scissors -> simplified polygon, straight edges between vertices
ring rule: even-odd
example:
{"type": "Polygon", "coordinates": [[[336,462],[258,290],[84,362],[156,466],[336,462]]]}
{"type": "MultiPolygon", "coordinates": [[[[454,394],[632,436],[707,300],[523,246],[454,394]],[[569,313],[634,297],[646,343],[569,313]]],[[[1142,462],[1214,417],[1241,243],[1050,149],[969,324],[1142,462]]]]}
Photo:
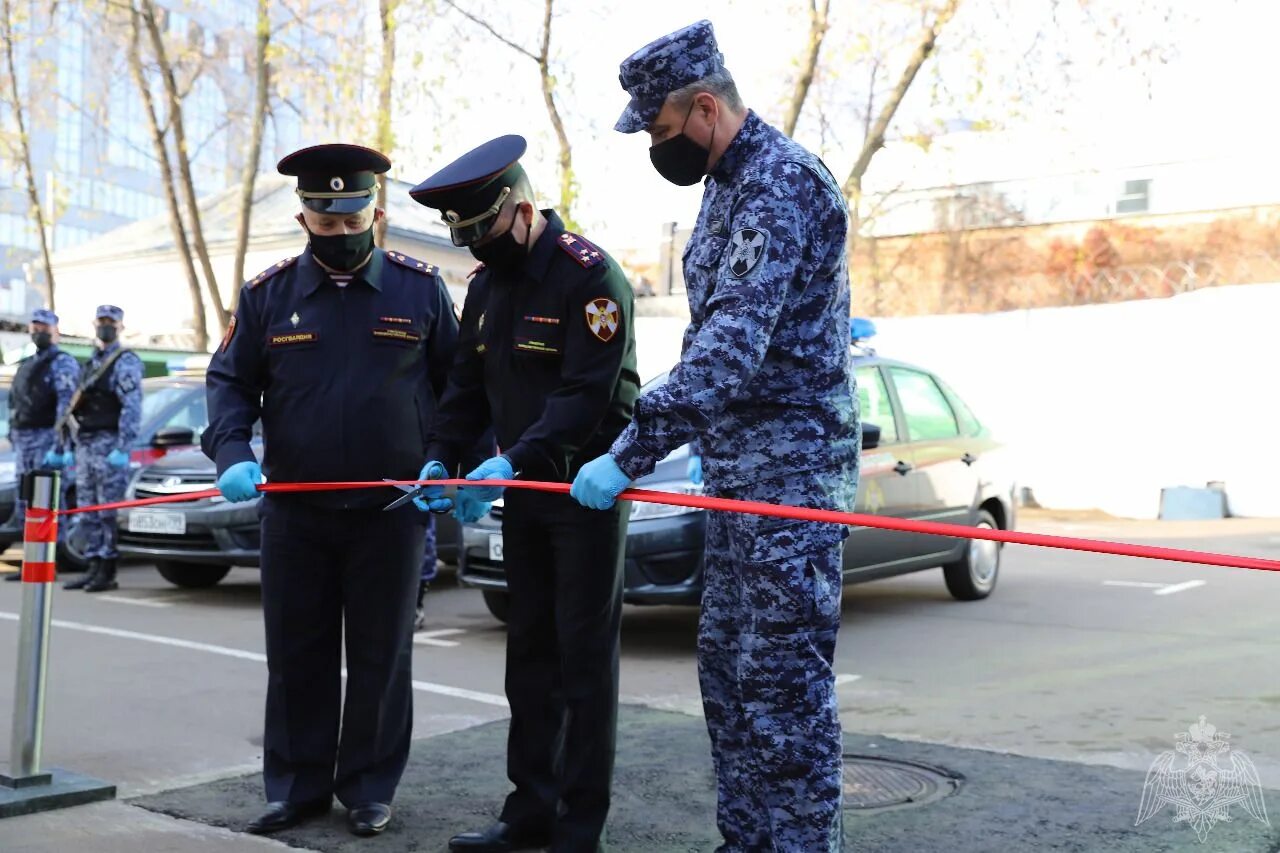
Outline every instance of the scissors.
{"type": "MultiPolygon", "coordinates": [[[[428,485],[412,486],[400,484],[391,478],[383,478],[383,481],[392,485],[397,489],[405,493],[384,507],[382,511],[389,511],[397,509],[415,499],[423,496],[427,488],[433,487],[428,485]]],[[[430,510],[438,514],[446,514],[450,510],[430,510]]]]}

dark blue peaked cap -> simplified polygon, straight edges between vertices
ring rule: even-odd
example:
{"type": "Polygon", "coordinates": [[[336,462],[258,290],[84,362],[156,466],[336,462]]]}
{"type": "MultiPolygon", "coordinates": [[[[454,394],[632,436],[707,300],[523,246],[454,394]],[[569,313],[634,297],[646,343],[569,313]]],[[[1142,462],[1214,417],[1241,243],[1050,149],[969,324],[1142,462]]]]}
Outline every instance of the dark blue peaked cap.
{"type": "Polygon", "coordinates": [[[367,207],[377,195],[378,185],[376,176],[390,170],[390,160],[378,151],[360,146],[347,144],[323,144],[302,149],[289,154],[279,161],[277,169],[280,174],[298,177],[297,193],[306,207],[321,213],[344,214],[357,212],[367,207]]]}
{"type": "Polygon", "coordinates": [[[505,135],[489,141],[461,156],[410,190],[411,197],[420,204],[441,211],[443,220],[450,228],[454,244],[469,245],[484,236],[491,226],[510,190],[525,173],[518,161],[527,150],[527,141],[519,135],[505,135]]]}

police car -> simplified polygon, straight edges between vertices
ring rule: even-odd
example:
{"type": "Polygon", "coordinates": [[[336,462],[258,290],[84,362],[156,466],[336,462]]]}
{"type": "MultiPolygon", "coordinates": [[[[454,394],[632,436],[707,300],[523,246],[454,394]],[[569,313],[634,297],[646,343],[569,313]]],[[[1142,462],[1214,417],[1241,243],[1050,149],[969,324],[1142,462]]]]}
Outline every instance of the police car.
{"type": "MultiPolygon", "coordinates": [[[[856,511],[900,518],[953,523],[985,528],[1012,529],[1015,521],[1015,484],[1000,445],[967,405],[942,379],[928,369],[880,356],[866,342],[876,333],[872,322],[856,317],[850,328],[863,426],[863,451],[856,511]]],[[[698,604],[702,590],[702,553],[705,530],[705,511],[633,502],[627,534],[623,601],[637,605],[698,604]]],[[[997,543],[855,527],[845,544],[843,570],[846,584],[941,567],[947,589],[957,600],[985,599],[997,585],[1002,550],[997,543]]],[[[482,591],[491,614],[505,622],[507,603],[501,527],[502,504],[498,501],[489,517],[462,528],[458,581],[482,591]]],[[[701,491],[687,477],[688,446],[679,448],[635,484],[641,488],[686,493],[701,491]]],[[[666,381],[665,373],[646,384],[644,390],[666,381]]]]}

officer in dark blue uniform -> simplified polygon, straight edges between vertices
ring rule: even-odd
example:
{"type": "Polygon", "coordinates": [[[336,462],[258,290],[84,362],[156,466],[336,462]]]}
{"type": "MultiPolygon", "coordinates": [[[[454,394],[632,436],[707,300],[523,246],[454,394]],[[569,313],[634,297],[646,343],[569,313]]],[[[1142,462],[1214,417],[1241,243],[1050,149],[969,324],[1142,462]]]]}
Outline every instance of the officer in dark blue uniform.
{"type": "MultiPolygon", "coordinates": [[[[303,209],[297,219],[309,236],[308,248],[259,274],[243,287],[235,315],[206,374],[210,424],[202,437],[203,451],[217,463],[219,489],[229,501],[250,500],[264,473],[271,482],[412,480],[426,452],[427,433],[457,344],[458,326],[450,296],[436,268],[398,253],[374,248],[372,227],[385,213],[372,205],[388,158],[367,148],[332,143],[297,151],[278,163],[280,173],[296,176],[303,209]],[[261,418],[266,452],[261,467],[250,445],[253,424],[261,418]]],[[[272,833],[329,810],[334,795],[348,808],[354,834],[375,835],[387,826],[393,796],[407,760],[412,722],[411,637],[424,541],[423,517],[410,506],[384,513],[380,509],[399,493],[380,489],[265,496],[261,504],[261,576],[269,675],[264,742],[264,774],[268,811],[248,826],[249,832],[272,833]],[[341,694],[341,644],[345,636],[348,675],[344,703],[341,694]]]]}
{"type": "MultiPolygon", "coordinates": [[[[555,211],[537,209],[529,181],[518,161],[527,146],[520,136],[508,136],[486,142],[411,190],[415,200],[441,211],[457,245],[466,245],[482,263],[468,290],[458,349],[421,478],[443,477],[459,470],[459,453],[492,424],[501,453],[466,474],[472,480],[515,478],[569,483],[583,462],[603,453],[629,422],[637,390],[631,288],[613,259],[586,239],[566,231],[555,211]]],[[[626,508],[596,515],[565,496],[514,489],[505,496],[502,521],[510,602],[505,685],[511,711],[507,772],[515,787],[494,826],[453,837],[451,851],[504,851],[549,846],[554,851],[593,851],[599,849],[610,802],[618,688],[618,653],[626,508]]],[[[502,491],[498,486],[459,489],[459,511],[469,502],[495,500],[502,491]]],[[[450,504],[437,487],[419,504],[440,511],[450,504]]]]}

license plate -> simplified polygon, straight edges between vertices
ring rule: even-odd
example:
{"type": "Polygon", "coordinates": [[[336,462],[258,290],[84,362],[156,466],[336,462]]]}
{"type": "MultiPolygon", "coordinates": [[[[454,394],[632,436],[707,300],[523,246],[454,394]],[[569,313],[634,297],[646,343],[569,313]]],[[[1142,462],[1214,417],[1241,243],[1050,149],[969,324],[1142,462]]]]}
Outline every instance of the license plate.
{"type": "Polygon", "coordinates": [[[489,560],[499,562],[503,561],[503,535],[499,533],[489,535],[489,560]]]}
{"type": "Polygon", "coordinates": [[[137,533],[149,533],[171,535],[181,535],[186,533],[186,519],[183,513],[170,511],[156,510],[134,510],[129,514],[128,523],[129,531],[137,533]]]}

